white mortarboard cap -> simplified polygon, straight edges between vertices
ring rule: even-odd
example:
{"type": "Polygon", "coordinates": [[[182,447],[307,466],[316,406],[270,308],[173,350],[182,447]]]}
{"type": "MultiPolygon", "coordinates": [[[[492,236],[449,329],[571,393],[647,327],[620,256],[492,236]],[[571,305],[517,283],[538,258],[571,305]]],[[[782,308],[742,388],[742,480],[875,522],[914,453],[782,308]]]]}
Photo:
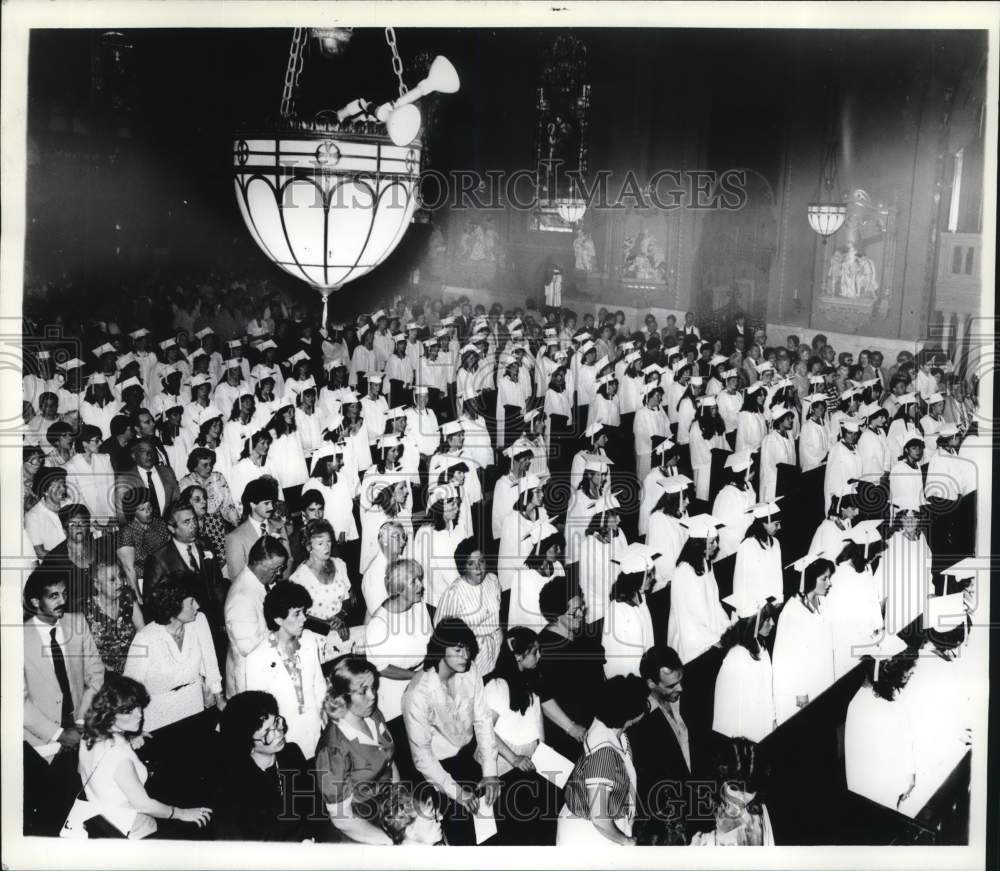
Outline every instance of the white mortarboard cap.
{"type": "Polygon", "coordinates": [[[944,402],[944,398],[940,392],[936,392],[929,395],[926,399],[926,404],[931,405],[944,402]]]}
{"type": "Polygon", "coordinates": [[[584,455],[584,470],[594,472],[607,472],[612,464],[612,461],[606,457],[596,454],[588,453],[584,455]]]}
{"type": "Polygon", "coordinates": [[[714,355],[709,361],[709,365],[713,368],[727,362],[729,358],[723,355],[714,355]]]}
{"type": "Polygon", "coordinates": [[[93,350],[93,354],[99,358],[105,354],[115,354],[116,352],[115,348],[109,343],[104,343],[93,350]]]}
{"type": "Polygon", "coordinates": [[[602,421],[598,420],[588,426],[585,431],[585,436],[592,439],[597,435],[604,430],[605,425],[602,421]]]}
{"type": "Polygon", "coordinates": [[[424,348],[429,350],[429,349],[437,347],[438,343],[437,338],[432,337],[423,341],[424,348]]]}
{"type": "Polygon", "coordinates": [[[429,395],[429,387],[426,385],[418,385],[413,386],[413,391],[414,395],[429,395]]]}
{"type": "Polygon", "coordinates": [[[600,371],[606,367],[611,365],[611,362],[606,354],[595,362],[596,371],[600,371]]]}
{"type": "Polygon", "coordinates": [[[480,394],[481,390],[474,385],[468,383],[467,385],[460,395],[461,401],[469,401],[477,399],[480,394]]]}
{"type": "Polygon", "coordinates": [[[259,351],[265,351],[271,349],[277,349],[277,344],[271,339],[267,339],[259,343],[257,347],[259,351]]]}
{"type": "Polygon", "coordinates": [[[581,358],[596,347],[592,341],[588,339],[580,347],[579,351],[581,358]]]}
{"type": "Polygon", "coordinates": [[[763,383],[760,381],[756,381],[747,387],[746,390],[747,394],[751,394],[764,387],[763,383]]]}
{"type": "Polygon", "coordinates": [[[524,422],[529,423],[539,416],[543,413],[541,408],[537,407],[526,412],[523,416],[524,422]]]}
{"type": "Polygon", "coordinates": [[[907,649],[906,643],[896,635],[891,633],[885,632],[880,640],[865,650],[865,655],[869,655],[876,659],[889,659],[903,652],[907,649]]]}
{"type": "Polygon", "coordinates": [[[767,361],[761,363],[756,365],[756,370],[759,374],[763,374],[767,372],[774,372],[774,365],[767,361]]]}
{"type": "Polygon", "coordinates": [[[376,322],[377,322],[379,318],[387,317],[386,311],[381,309],[371,314],[371,319],[376,322]]]}
{"type": "Polygon", "coordinates": [[[313,377],[310,375],[298,384],[297,391],[301,393],[311,389],[316,389],[316,383],[313,377]]]}
{"type": "Polygon", "coordinates": [[[752,513],[755,518],[763,519],[774,515],[780,513],[780,508],[777,504],[781,497],[769,502],[759,503],[748,510],[748,513],[752,513]]]}
{"type": "Polygon", "coordinates": [[[521,479],[518,485],[518,490],[519,494],[523,494],[531,490],[536,489],[542,486],[541,480],[537,475],[529,473],[525,477],[521,479]]]}
{"type": "Polygon", "coordinates": [[[718,536],[718,530],[723,524],[710,514],[704,513],[698,515],[680,520],[680,524],[688,529],[689,537],[699,539],[706,539],[718,536]]]}
{"type": "Polygon", "coordinates": [[[644,386],[643,393],[644,398],[656,391],[664,392],[663,386],[657,382],[649,382],[644,386]]]}
{"type": "Polygon", "coordinates": [[[860,422],[857,418],[844,417],[839,421],[840,428],[852,432],[856,432],[860,430],[860,422]]]}
{"type": "Polygon", "coordinates": [[[824,376],[820,375],[809,376],[809,384],[825,384],[825,380],[824,376]]]}
{"type": "Polygon", "coordinates": [[[359,340],[363,338],[370,328],[368,324],[361,324],[356,330],[356,335],[359,340]]]}
{"type": "Polygon", "coordinates": [[[397,435],[390,434],[381,436],[378,440],[378,447],[383,450],[394,447],[398,447],[401,443],[397,435]]]}
{"type": "Polygon", "coordinates": [[[960,625],[964,625],[967,616],[964,591],[932,597],[927,600],[924,629],[940,632],[948,632],[960,625]]]}
{"type": "Polygon", "coordinates": [[[199,427],[210,421],[217,419],[221,419],[223,415],[214,405],[209,405],[202,410],[198,415],[197,422],[199,427]]]}
{"type": "Polygon", "coordinates": [[[647,375],[663,373],[663,369],[656,363],[651,363],[640,370],[647,375]]]}
{"type": "Polygon", "coordinates": [[[50,351],[44,350],[39,350],[36,355],[37,359],[41,360],[45,360],[50,359],[51,355],[50,351]]]}
{"type": "Polygon", "coordinates": [[[452,485],[445,484],[434,487],[429,496],[427,506],[429,508],[440,502],[458,498],[458,489],[452,485]]]}
{"type": "Polygon", "coordinates": [[[699,402],[702,407],[708,407],[717,406],[717,398],[714,396],[706,396],[700,398],[699,402]]]}
{"type": "Polygon", "coordinates": [[[464,355],[468,353],[474,353],[478,355],[481,354],[479,350],[475,345],[470,343],[463,346],[461,350],[461,354],[464,355]]]}
{"type": "Polygon", "coordinates": [[[701,386],[703,383],[703,377],[695,375],[691,378],[689,384],[696,386],[701,386]]]}
{"type": "Polygon", "coordinates": [[[207,357],[206,352],[199,347],[194,350],[188,357],[188,361],[192,363],[196,360],[201,357],[207,357]]]}
{"type": "Polygon", "coordinates": [[[299,350],[286,361],[293,366],[301,361],[306,361],[310,359],[309,355],[305,351],[299,350]]]}
{"type": "Polygon", "coordinates": [[[665,493],[678,493],[684,491],[693,484],[693,481],[685,475],[679,474],[661,478],[657,483],[661,490],[665,493]]]}
{"type": "Polygon", "coordinates": [[[937,434],[937,438],[950,438],[958,435],[959,431],[957,425],[953,423],[946,423],[942,425],[937,434]]]}
{"type": "Polygon", "coordinates": [[[129,333],[130,337],[135,340],[143,337],[149,334],[149,330],[145,328],[141,328],[136,330],[129,333]]]}
{"type": "Polygon", "coordinates": [[[809,407],[814,404],[822,402],[825,403],[827,398],[825,394],[821,393],[815,393],[809,395],[802,400],[804,409],[809,407]]]}
{"type": "Polygon", "coordinates": [[[839,396],[840,400],[848,400],[857,394],[857,390],[854,387],[845,389],[839,396]]]}
{"type": "Polygon", "coordinates": [[[734,369],[730,369],[723,371],[722,376],[723,380],[728,380],[731,378],[738,378],[739,376],[738,370],[734,369]]]}
{"type": "Polygon", "coordinates": [[[743,471],[751,466],[753,461],[752,454],[748,451],[732,453],[725,461],[724,467],[737,472],[743,471]]]}
{"type": "Polygon", "coordinates": [[[772,408],[771,413],[772,421],[777,421],[786,416],[794,414],[794,409],[788,406],[783,405],[779,405],[772,408]]]}
{"type": "Polygon", "coordinates": [[[672,449],[676,444],[668,438],[664,437],[661,441],[653,447],[651,452],[652,454],[661,455],[672,449]]]}
{"type": "Polygon", "coordinates": [[[634,361],[641,359],[641,354],[637,351],[631,351],[623,357],[624,361],[627,365],[634,361]]]}
{"type": "Polygon", "coordinates": [[[394,343],[397,343],[406,341],[406,337],[405,333],[396,333],[391,336],[394,343]]]}
{"type": "Polygon", "coordinates": [[[450,330],[445,328],[435,331],[434,335],[437,339],[441,340],[446,339],[450,339],[450,330]]]}
{"type": "Polygon", "coordinates": [[[899,395],[896,399],[897,404],[901,406],[904,405],[911,404],[916,402],[916,395],[913,393],[899,395]]]}
{"type": "Polygon", "coordinates": [[[652,548],[642,543],[637,542],[629,545],[625,550],[619,564],[619,571],[623,574],[633,574],[644,573],[653,567],[653,552],[652,548]]]}
{"type": "Polygon", "coordinates": [[[406,414],[406,406],[399,406],[397,407],[389,408],[384,414],[384,420],[393,420],[399,418],[405,418],[406,414]]]}
{"type": "Polygon", "coordinates": [[[683,358],[674,363],[672,367],[671,367],[674,374],[676,375],[682,371],[686,368],[691,368],[692,364],[685,358],[683,358]]]}
{"type": "Polygon", "coordinates": [[[145,390],[141,382],[136,377],[130,377],[123,382],[120,386],[120,390],[123,392],[127,389],[133,387],[137,387],[145,393],[145,390]]]}
{"type": "Polygon", "coordinates": [[[456,319],[455,316],[447,316],[440,320],[441,325],[445,327],[449,327],[453,325],[456,319]]]}
{"type": "Polygon", "coordinates": [[[165,351],[169,348],[177,345],[176,339],[171,337],[158,343],[160,348],[165,351]]]}
{"type": "Polygon", "coordinates": [[[980,571],[984,568],[981,559],[974,557],[970,557],[962,560],[941,571],[942,576],[950,577],[958,581],[971,579],[975,579],[980,571]]]}
{"type": "Polygon", "coordinates": [[[882,520],[881,519],[871,520],[860,521],[848,531],[844,537],[845,539],[861,545],[869,545],[881,541],[882,538],[877,529],[882,525],[882,520]]]}
{"type": "Polygon", "coordinates": [[[415,322],[410,322],[406,324],[405,329],[408,331],[413,330],[420,331],[420,325],[415,322]]]}
{"type": "Polygon", "coordinates": [[[232,358],[224,363],[224,369],[237,369],[241,367],[242,363],[242,358],[236,357],[238,358],[232,358]]]}
{"type": "Polygon", "coordinates": [[[344,419],[340,410],[334,410],[327,419],[324,427],[324,431],[334,432],[343,425],[344,419]]]}
{"type": "Polygon", "coordinates": [[[91,385],[98,384],[106,384],[107,380],[106,376],[102,373],[93,373],[89,378],[89,382],[91,385]]]}
{"type": "Polygon", "coordinates": [[[74,369],[84,367],[84,362],[78,358],[75,357],[59,365],[56,367],[68,372],[74,369]]]}
{"type": "Polygon", "coordinates": [[[508,326],[509,330],[514,330],[522,326],[522,322],[520,318],[515,318],[509,322],[508,326]]]}
{"type": "Polygon", "coordinates": [[[206,336],[214,334],[214,330],[210,327],[205,327],[196,332],[195,335],[196,338],[201,339],[205,338],[206,336]]]}
{"type": "Polygon", "coordinates": [[[759,617],[761,611],[766,603],[759,601],[751,596],[748,592],[744,590],[739,593],[735,592],[725,597],[723,597],[721,601],[733,608],[738,618],[743,619],[756,616],[759,617]]]}
{"type": "Polygon", "coordinates": [[[192,388],[196,388],[204,384],[211,384],[211,380],[209,376],[204,374],[193,375],[188,385],[192,388]]]}
{"type": "Polygon", "coordinates": [[[240,348],[242,345],[242,340],[237,338],[238,339],[232,339],[227,342],[227,346],[230,348],[240,348]]]}

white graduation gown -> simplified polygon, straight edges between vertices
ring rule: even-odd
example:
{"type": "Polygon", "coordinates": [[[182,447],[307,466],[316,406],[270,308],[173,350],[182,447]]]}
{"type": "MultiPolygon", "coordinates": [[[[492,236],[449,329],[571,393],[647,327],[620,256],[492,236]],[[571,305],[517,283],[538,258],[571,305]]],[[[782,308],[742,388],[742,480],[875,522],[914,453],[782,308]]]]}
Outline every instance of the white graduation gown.
{"type": "Polygon", "coordinates": [[[729,451],[730,447],[724,436],[719,434],[707,440],[703,435],[700,425],[695,424],[690,427],[689,443],[690,447],[690,459],[695,486],[696,498],[702,501],[708,501],[710,494],[712,450],[717,449],[729,451]]]}
{"type": "Polygon", "coordinates": [[[780,614],[777,626],[772,661],[775,710],[778,723],[782,723],[799,710],[795,700],[804,695],[811,702],[834,682],[833,642],[831,629],[823,614],[810,611],[796,595],[786,603],[780,614]]]}
{"type": "Polygon", "coordinates": [[[614,538],[607,544],[596,535],[586,535],[581,551],[578,573],[580,587],[587,607],[586,622],[590,624],[603,619],[610,601],[610,591],[620,572],[618,563],[628,543],[623,533],[619,529],[614,538]]]}
{"type": "Polygon", "coordinates": [[[834,670],[837,680],[860,662],[861,656],[871,652],[871,648],[884,627],[880,604],[880,585],[868,567],[859,574],[848,560],[837,566],[831,580],[831,588],[823,605],[824,615],[831,625],[834,644],[834,670]]]}
{"type": "Polygon", "coordinates": [[[923,477],[919,466],[914,468],[904,461],[899,461],[892,467],[889,477],[890,503],[898,509],[919,510],[925,502],[923,477]]]}
{"type": "Polygon", "coordinates": [[[857,479],[861,477],[861,462],[857,453],[846,446],[841,440],[831,447],[824,477],[824,509],[829,510],[832,497],[841,493],[845,488],[850,479],[857,479]]]}
{"type": "Polygon", "coordinates": [[[758,451],[767,432],[767,426],[762,414],[755,412],[740,411],[738,416],[735,448],[736,452],[753,452],[758,451]]]}
{"type": "Polygon", "coordinates": [[[498,575],[502,591],[510,590],[516,582],[518,574],[524,570],[524,560],[532,550],[540,535],[540,528],[549,522],[548,515],[544,507],[539,507],[535,521],[527,518],[520,512],[513,510],[503,519],[498,558],[498,575]]]}
{"type": "Polygon", "coordinates": [[[773,598],[779,603],[784,601],[781,547],[776,538],[769,547],[763,548],[754,537],[748,537],[741,542],[736,553],[733,581],[733,592],[737,599],[755,603],[760,608],[768,598],[773,598]]]}
{"type": "Polygon", "coordinates": [[[722,559],[736,552],[753,518],[747,511],[757,502],[752,487],[742,490],[732,484],[728,484],[717,494],[712,507],[712,516],[725,525],[719,530],[719,550],[716,560],[722,559]]]}
{"type": "Polygon", "coordinates": [[[876,696],[867,683],[857,691],[847,710],[844,740],[845,764],[848,789],[871,800],[895,810],[900,796],[909,789],[916,767],[913,750],[913,734],[908,706],[899,700],[887,701],[876,696]]]}
{"type": "Polygon", "coordinates": [[[718,585],[711,567],[702,575],[696,575],[693,568],[687,563],[681,563],[676,567],[672,581],[671,606],[668,624],[667,643],[677,652],[683,664],[688,663],[716,643],[730,623],[720,602],[718,585]]]}
{"type": "Polygon", "coordinates": [[[758,743],[773,730],[775,723],[775,707],[773,693],[773,672],[771,659],[766,649],[761,649],[759,659],[755,660],[744,646],[737,645],[728,650],[716,678],[714,704],[713,730],[729,737],[743,737],[758,743]]]}
{"type": "Polygon", "coordinates": [[[761,502],[769,502],[775,499],[777,488],[778,464],[796,465],[795,443],[790,436],[783,435],[776,431],[772,431],[764,437],[761,447],[759,497],[761,502]]]}
{"type": "Polygon", "coordinates": [[[799,441],[799,450],[800,468],[804,472],[817,468],[825,462],[829,451],[829,436],[825,427],[808,418],[802,425],[802,429],[799,441]]]}
{"type": "Polygon", "coordinates": [[[897,634],[924,612],[928,597],[932,595],[931,580],[931,552],[926,539],[922,534],[911,540],[900,529],[887,541],[887,548],[880,560],[880,567],[884,588],[882,595],[886,602],[885,611],[885,626],[888,633],[897,634]]]}
{"type": "Polygon", "coordinates": [[[636,606],[623,602],[613,601],[608,603],[603,626],[602,642],[605,655],[604,673],[606,678],[639,674],[639,664],[642,654],[653,646],[653,627],[652,618],[645,601],[636,606]]]}
{"type": "Polygon", "coordinates": [[[849,525],[846,530],[841,528],[834,518],[826,518],[817,528],[812,539],[808,552],[812,554],[823,553],[833,562],[843,549],[845,545],[845,538],[850,530],[849,525]]]}
{"type": "Polygon", "coordinates": [[[660,555],[654,562],[654,582],[651,592],[658,592],[666,587],[673,577],[678,557],[688,537],[687,531],[676,518],[659,511],[650,515],[646,541],[660,555]]]}

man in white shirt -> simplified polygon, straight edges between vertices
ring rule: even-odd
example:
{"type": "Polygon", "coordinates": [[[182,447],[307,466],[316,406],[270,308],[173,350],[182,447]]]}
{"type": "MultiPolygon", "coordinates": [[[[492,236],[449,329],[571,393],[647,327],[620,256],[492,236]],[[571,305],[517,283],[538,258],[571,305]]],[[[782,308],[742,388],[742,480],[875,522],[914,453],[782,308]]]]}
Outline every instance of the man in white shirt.
{"type": "Polygon", "coordinates": [[[38,502],[24,516],[24,527],[39,560],[66,539],[65,533],[57,513],[66,495],[66,473],[64,468],[44,466],[36,474],[32,485],[36,495],[40,497],[38,502]]]}
{"type": "Polygon", "coordinates": [[[253,544],[249,552],[247,565],[232,584],[226,597],[224,611],[225,628],[229,643],[225,666],[225,685],[228,698],[246,689],[246,660],[250,653],[257,648],[267,635],[263,606],[267,591],[283,576],[288,560],[287,551],[277,538],[266,535],[253,544]]]}

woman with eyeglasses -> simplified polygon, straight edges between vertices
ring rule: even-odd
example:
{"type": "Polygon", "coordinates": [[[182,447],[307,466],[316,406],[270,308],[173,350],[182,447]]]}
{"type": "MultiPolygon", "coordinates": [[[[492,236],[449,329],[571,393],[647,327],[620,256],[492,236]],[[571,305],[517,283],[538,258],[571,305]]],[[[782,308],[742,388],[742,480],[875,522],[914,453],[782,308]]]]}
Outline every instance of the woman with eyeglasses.
{"type": "Polygon", "coordinates": [[[286,739],[287,723],[279,713],[277,701],[271,694],[259,691],[246,691],[231,697],[223,714],[220,728],[225,757],[214,803],[213,834],[216,840],[251,841],[295,841],[308,839],[314,835],[314,825],[307,814],[289,813],[295,774],[306,771],[306,762],[298,745],[286,739]]]}
{"type": "Polygon", "coordinates": [[[392,844],[390,837],[374,823],[378,799],[400,778],[394,764],[395,743],[379,707],[379,676],[376,666],[360,655],[348,654],[332,661],[328,689],[324,702],[325,725],[316,755],[317,782],[331,825],[350,842],[377,845],[392,844]]]}

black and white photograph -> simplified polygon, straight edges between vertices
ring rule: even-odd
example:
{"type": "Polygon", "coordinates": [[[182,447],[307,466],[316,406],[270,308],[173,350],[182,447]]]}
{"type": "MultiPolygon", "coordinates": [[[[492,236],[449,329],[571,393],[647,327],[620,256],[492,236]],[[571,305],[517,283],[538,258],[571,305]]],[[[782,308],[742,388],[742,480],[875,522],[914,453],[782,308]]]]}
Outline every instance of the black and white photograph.
{"type": "Polygon", "coordinates": [[[98,3],[8,1],[3,14],[1,402],[3,868],[826,868],[985,869],[998,860],[997,799],[989,784],[992,538],[999,3],[769,3],[98,3]]]}

